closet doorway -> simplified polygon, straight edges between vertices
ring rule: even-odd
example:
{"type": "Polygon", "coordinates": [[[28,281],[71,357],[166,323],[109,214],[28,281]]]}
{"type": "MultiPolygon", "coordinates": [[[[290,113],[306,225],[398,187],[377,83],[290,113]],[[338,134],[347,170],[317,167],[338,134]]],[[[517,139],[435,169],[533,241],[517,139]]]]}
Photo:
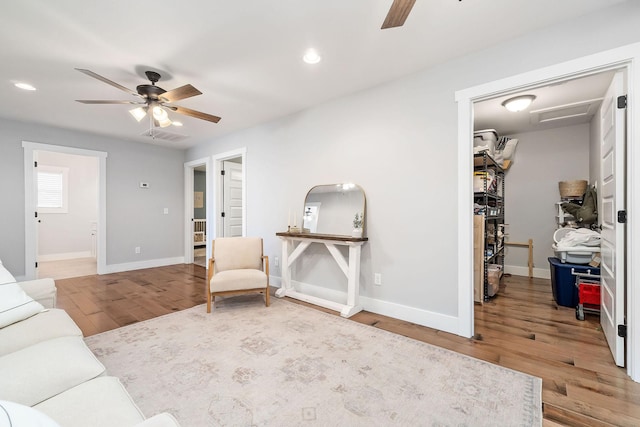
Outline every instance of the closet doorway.
{"type": "MultiPolygon", "coordinates": [[[[581,75],[568,79],[506,92],[474,103],[474,130],[496,129],[499,135],[517,140],[517,150],[505,172],[504,219],[506,226],[505,242],[525,242],[533,238],[533,278],[550,279],[550,268],[548,258],[557,257],[552,248],[554,231],[565,224],[559,218],[561,196],[557,187],[560,181],[585,180],[597,190],[598,227],[602,230],[601,260],[601,291],[603,295],[600,322],[615,361],[620,366],[625,366],[625,340],[618,335],[618,326],[625,323],[626,277],[626,227],[617,221],[616,212],[626,210],[625,108],[617,101],[627,93],[625,68],[614,68],[581,75]],[[516,113],[507,111],[503,106],[507,99],[524,94],[536,97],[530,107],[516,113]]],[[[525,247],[504,246],[504,273],[522,276],[528,275],[528,254],[525,247]]]]}

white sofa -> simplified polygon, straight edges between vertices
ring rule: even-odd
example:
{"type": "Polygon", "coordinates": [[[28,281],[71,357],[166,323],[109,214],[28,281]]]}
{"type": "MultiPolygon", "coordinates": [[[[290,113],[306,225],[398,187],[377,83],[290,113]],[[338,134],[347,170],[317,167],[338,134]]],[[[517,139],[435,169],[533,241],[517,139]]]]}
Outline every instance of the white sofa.
{"type": "Polygon", "coordinates": [[[17,426],[104,427],[175,427],[179,425],[175,418],[166,412],[147,419],[137,407],[118,379],[107,374],[105,368],[85,344],[81,331],[65,311],[55,308],[56,298],[55,282],[51,279],[42,279],[17,283],[11,274],[0,262],[0,426],[8,425],[17,426]]]}

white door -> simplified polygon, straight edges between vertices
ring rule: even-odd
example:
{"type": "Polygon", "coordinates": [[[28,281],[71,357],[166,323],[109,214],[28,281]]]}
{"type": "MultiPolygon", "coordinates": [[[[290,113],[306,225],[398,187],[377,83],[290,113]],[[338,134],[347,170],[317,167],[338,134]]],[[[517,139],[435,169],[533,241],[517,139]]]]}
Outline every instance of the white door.
{"type": "Polygon", "coordinates": [[[242,223],[243,218],[242,215],[243,210],[242,199],[243,177],[242,171],[243,165],[239,163],[224,161],[223,166],[224,173],[222,177],[223,179],[223,223],[224,237],[235,237],[242,236],[242,232],[243,228],[242,223]]]}
{"type": "Polygon", "coordinates": [[[623,75],[620,71],[615,75],[603,101],[601,109],[601,160],[600,205],[599,209],[602,234],[601,249],[601,325],[617,366],[624,366],[625,342],[618,334],[618,325],[625,325],[625,224],[619,221],[618,215],[625,212],[625,128],[626,108],[618,108],[618,98],[624,94],[623,75]]]}

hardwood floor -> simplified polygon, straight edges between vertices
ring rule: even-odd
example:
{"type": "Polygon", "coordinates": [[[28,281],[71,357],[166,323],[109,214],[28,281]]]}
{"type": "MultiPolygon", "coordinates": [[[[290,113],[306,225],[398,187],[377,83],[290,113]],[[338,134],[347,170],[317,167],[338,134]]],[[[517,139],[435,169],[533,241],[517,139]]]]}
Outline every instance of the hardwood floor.
{"type": "MultiPolygon", "coordinates": [[[[545,426],[569,425],[574,426],[640,426],[640,385],[630,380],[623,369],[615,366],[601,330],[597,316],[588,315],[585,321],[575,320],[575,309],[557,306],[553,300],[549,281],[515,276],[505,277],[498,298],[483,305],[476,305],[475,316],[476,337],[468,339],[403,321],[368,312],[360,312],[350,319],[413,338],[542,378],[543,382],[543,409],[545,426]]],[[[58,306],[67,310],[87,336],[204,303],[205,269],[195,265],[176,265],[151,269],[97,276],[58,280],[58,306]]],[[[291,301],[334,313],[303,302],[291,301]]]]}

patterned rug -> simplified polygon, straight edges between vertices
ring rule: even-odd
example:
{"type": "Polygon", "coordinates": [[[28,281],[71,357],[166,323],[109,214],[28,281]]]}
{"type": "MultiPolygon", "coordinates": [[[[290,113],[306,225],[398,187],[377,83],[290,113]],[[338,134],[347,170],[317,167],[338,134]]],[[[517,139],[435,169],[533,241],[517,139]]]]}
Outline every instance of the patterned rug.
{"type": "Polygon", "coordinates": [[[119,377],[135,401],[147,416],[166,410],[177,417],[183,427],[220,426],[541,426],[541,379],[290,302],[273,298],[271,307],[265,307],[261,295],[250,295],[218,300],[213,314],[207,315],[204,305],[86,338],[86,342],[106,367],[108,374],[119,377]]]}

